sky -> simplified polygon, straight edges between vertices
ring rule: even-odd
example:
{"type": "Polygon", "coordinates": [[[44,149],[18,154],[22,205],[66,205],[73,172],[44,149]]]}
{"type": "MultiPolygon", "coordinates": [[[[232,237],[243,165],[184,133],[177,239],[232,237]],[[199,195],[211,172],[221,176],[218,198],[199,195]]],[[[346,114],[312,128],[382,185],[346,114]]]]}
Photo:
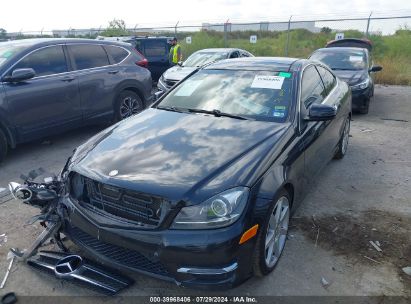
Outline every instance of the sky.
{"type": "Polygon", "coordinates": [[[0,28],[5,28],[8,32],[49,31],[55,29],[77,29],[106,27],[109,21],[115,18],[125,20],[127,27],[174,26],[178,21],[180,25],[197,25],[203,22],[220,23],[227,20],[231,22],[242,21],[275,21],[288,19],[290,15],[294,15],[296,19],[309,17],[316,18],[328,18],[338,16],[368,16],[371,10],[376,15],[411,15],[411,0],[405,0],[304,0],[285,1],[277,0],[162,0],[118,0],[114,1],[78,0],[71,0],[64,2],[53,0],[30,0],[10,1],[2,0],[0,4],[0,28]]]}

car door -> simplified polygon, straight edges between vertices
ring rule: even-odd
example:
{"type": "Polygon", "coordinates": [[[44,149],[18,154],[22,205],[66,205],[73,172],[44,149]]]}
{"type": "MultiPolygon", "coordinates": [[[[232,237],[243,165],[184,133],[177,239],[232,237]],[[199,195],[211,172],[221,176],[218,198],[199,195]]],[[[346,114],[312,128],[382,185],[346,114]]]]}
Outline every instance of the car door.
{"type": "Polygon", "coordinates": [[[169,59],[169,55],[170,45],[168,44],[166,39],[147,39],[142,41],[141,40],[140,48],[143,54],[147,59],[149,63],[148,68],[151,71],[153,80],[157,81],[160,77],[170,66],[169,59]]]}
{"type": "Polygon", "coordinates": [[[113,104],[115,97],[115,85],[119,82],[116,80],[121,73],[121,66],[110,65],[108,56],[102,45],[96,44],[83,44],[68,44],[67,47],[75,73],[79,80],[79,85],[81,104],[83,114],[83,118],[86,123],[94,122],[97,120],[106,120],[113,115],[113,104]]]}
{"type": "Polygon", "coordinates": [[[316,176],[322,168],[328,161],[329,148],[325,146],[327,134],[326,135],[328,121],[306,121],[305,119],[308,115],[310,106],[315,103],[322,103],[327,94],[321,78],[317,70],[313,64],[304,69],[301,81],[300,110],[299,127],[302,141],[301,142],[304,147],[304,178],[307,190],[312,186],[316,176]]]}
{"type": "Polygon", "coordinates": [[[35,50],[16,63],[8,73],[9,76],[14,70],[22,68],[32,68],[36,74],[34,78],[24,81],[11,83],[7,81],[3,83],[7,100],[10,120],[17,130],[18,137],[18,141],[26,141],[56,133],[76,126],[81,119],[80,96],[79,97],[78,79],[70,72],[65,50],[63,45],[52,45],[35,50]]]}

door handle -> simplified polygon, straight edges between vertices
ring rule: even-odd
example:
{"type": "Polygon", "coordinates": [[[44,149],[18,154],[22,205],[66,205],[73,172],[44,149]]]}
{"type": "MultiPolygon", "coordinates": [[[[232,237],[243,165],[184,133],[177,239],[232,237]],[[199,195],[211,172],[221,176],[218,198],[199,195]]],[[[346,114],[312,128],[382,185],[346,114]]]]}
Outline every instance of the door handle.
{"type": "Polygon", "coordinates": [[[60,80],[66,82],[70,82],[76,79],[73,77],[66,77],[60,80]]]}
{"type": "Polygon", "coordinates": [[[120,71],[118,70],[113,70],[108,72],[110,74],[116,74],[120,71]]]}

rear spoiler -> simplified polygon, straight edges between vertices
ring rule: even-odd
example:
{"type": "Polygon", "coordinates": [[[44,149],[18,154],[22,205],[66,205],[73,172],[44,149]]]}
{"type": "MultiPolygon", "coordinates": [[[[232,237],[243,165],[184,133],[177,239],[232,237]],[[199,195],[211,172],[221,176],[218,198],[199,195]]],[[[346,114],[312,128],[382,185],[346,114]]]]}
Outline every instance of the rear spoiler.
{"type": "Polygon", "coordinates": [[[347,38],[346,39],[334,40],[327,42],[326,47],[325,45],[326,48],[335,47],[353,47],[364,48],[368,49],[368,51],[372,52],[372,43],[371,41],[367,39],[347,38]]]}

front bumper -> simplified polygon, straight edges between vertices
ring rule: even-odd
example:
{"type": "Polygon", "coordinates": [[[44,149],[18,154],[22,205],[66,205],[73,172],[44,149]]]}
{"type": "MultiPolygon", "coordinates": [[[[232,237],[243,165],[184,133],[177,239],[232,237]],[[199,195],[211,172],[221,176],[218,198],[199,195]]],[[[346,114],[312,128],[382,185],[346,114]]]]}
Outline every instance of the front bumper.
{"type": "Polygon", "coordinates": [[[368,88],[357,90],[352,90],[352,106],[353,110],[359,110],[364,108],[367,107],[369,100],[372,94],[371,93],[371,87],[366,87],[368,88]]]}
{"type": "Polygon", "coordinates": [[[142,273],[188,287],[204,289],[224,289],[233,287],[241,283],[252,275],[252,260],[255,238],[241,245],[238,244],[245,227],[244,220],[240,220],[228,227],[210,230],[146,230],[136,229],[130,225],[116,226],[101,224],[105,221],[95,219],[91,214],[69,198],[65,197],[62,202],[66,206],[63,227],[63,232],[76,244],[99,262],[113,268],[142,273]]]}

